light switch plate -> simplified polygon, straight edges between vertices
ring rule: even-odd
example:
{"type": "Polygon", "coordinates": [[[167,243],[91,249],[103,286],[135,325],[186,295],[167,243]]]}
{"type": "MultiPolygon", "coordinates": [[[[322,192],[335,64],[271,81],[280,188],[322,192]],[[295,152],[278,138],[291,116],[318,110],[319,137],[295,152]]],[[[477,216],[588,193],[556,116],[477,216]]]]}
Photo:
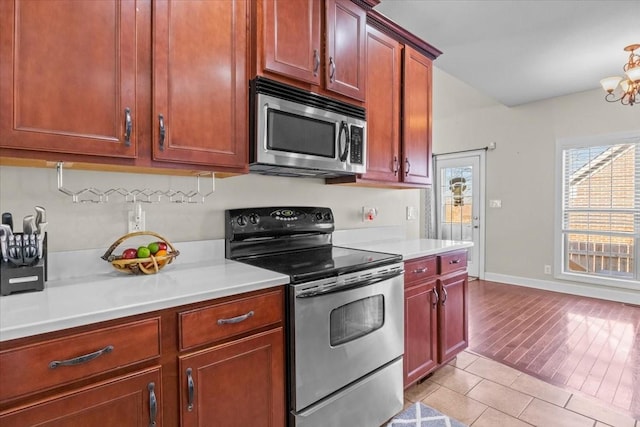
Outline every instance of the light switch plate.
{"type": "Polygon", "coordinates": [[[406,219],[410,221],[419,219],[418,218],[418,214],[417,209],[413,206],[407,206],[406,209],[406,219]]]}

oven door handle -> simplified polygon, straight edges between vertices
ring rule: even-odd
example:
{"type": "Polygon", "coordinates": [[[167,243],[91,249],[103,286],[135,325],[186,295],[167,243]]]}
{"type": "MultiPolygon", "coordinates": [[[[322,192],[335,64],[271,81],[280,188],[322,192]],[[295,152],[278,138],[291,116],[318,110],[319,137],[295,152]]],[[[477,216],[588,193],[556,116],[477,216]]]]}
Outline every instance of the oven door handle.
{"type": "Polygon", "coordinates": [[[328,288],[316,290],[304,291],[294,296],[297,298],[308,298],[340,292],[368,286],[402,275],[405,270],[395,270],[391,273],[386,273],[357,282],[348,284],[337,284],[328,288]]]}

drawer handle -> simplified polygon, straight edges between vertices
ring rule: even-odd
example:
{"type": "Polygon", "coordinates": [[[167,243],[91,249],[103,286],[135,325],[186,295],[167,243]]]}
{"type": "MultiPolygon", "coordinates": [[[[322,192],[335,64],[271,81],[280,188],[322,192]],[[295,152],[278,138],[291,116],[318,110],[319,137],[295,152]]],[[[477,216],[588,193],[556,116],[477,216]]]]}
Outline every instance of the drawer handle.
{"type": "Polygon", "coordinates": [[[186,372],[187,376],[188,396],[188,404],[187,408],[190,412],[193,410],[194,406],[194,400],[195,386],[192,375],[192,370],[191,368],[187,368],[186,372]]]}
{"type": "Polygon", "coordinates": [[[422,268],[414,270],[413,271],[414,274],[419,274],[424,273],[428,271],[428,269],[429,268],[426,267],[422,268]]]}
{"type": "Polygon", "coordinates": [[[457,264],[461,262],[461,260],[460,259],[457,259],[449,261],[449,264],[457,264]]]}
{"type": "Polygon", "coordinates": [[[149,427],[156,427],[157,407],[157,399],[155,393],[155,385],[152,381],[148,384],[149,398],[149,402],[150,418],[149,427]]]}
{"type": "Polygon", "coordinates": [[[443,287],[442,290],[443,294],[442,305],[444,307],[447,300],[448,295],[446,290],[447,289],[443,287]]]}
{"type": "Polygon", "coordinates": [[[52,361],[48,364],[50,369],[54,369],[60,366],[72,366],[85,363],[97,358],[105,354],[112,352],[114,349],[114,345],[109,345],[104,348],[95,352],[70,359],[61,361],[52,361]]]}
{"type": "Polygon", "coordinates": [[[435,300],[432,304],[433,309],[435,309],[437,306],[439,300],[439,296],[435,287],[431,290],[433,290],[433,294],[435,295],[435,300]]]}
{"type": "Polygon", "coordinates": [[[245,314],[233,318],[225,319],[218,319],[217,322],[218,325],[231,324],[239,323],[248,319],[254,316],[254,312],[253,310],[245,314]]]}

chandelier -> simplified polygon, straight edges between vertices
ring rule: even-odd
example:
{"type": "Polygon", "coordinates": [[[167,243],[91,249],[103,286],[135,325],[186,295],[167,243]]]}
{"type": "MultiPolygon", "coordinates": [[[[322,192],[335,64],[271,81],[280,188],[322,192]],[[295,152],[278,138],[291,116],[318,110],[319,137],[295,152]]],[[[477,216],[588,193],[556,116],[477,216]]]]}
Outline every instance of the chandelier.
{"type": "Polygon", "coordinates": [[[636,98],[640,92],[640,55],[633,51],[640,49],[640,44],[633,44],[624,48],[625,51],[630,52],[628,62],[624,65],[623,69],[626,74],[626,77],[608,77],[599,81],[606,92],[605,100],[609,102],[615,102],[619,101],[624,105],[632,105],[637,102],[636,98]],[[623,92],[617,97],[614,92],[619,85],[623,92]]]}

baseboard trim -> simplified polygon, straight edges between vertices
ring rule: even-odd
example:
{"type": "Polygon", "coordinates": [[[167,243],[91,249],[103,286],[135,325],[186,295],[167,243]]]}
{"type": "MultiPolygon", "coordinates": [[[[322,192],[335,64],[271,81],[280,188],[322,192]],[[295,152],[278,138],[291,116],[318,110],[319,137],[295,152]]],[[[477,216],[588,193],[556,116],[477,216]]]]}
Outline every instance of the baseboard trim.
{"type": "Polygon", "coordinates": [[[486,272],[484,280],[551,291],[575,295],[614,301],[636,305],[640,305],[640,291],[622,289],[618,288],[605,287],[601,287],[584,284],[570,283],[553,280],[544,280],[486,272]]]}

